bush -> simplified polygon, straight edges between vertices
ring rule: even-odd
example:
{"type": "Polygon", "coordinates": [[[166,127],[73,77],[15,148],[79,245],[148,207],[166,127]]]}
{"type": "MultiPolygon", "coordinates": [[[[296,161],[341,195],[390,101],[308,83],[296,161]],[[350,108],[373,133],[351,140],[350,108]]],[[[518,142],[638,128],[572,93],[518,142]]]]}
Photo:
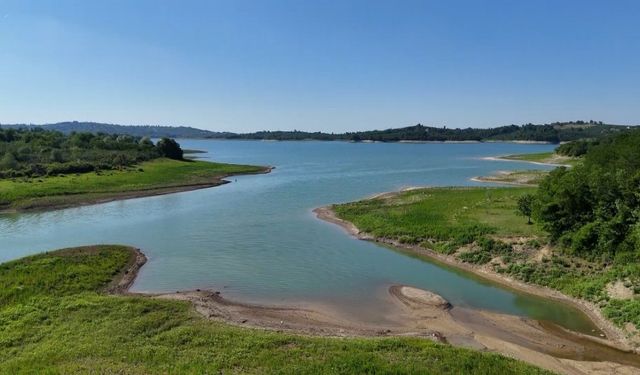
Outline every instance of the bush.
{"type": "Polygon", "coordinates": [[[180,146],[175,140],[168,138],[162,138],[157,144],[156,146],[161,155],[168,158],[172,159],[181,160],[183,159],[183,151],[180,146]]]}
{"type": "Polygon", "coordinates": [[[7,170],[17,169],[18,163],[14,155],[10,152],[6,152],[2,157],[0,160],[0,169],[7,170]]]}
{"type": "Polygon", "coordinates": [[[465,262],[470,263],[482,265],[488,263],[493,258],[491,254],[486,252],[482,250],[477,250],[473,251],[467,252],[460,254],[459,259],[465,262]]]}

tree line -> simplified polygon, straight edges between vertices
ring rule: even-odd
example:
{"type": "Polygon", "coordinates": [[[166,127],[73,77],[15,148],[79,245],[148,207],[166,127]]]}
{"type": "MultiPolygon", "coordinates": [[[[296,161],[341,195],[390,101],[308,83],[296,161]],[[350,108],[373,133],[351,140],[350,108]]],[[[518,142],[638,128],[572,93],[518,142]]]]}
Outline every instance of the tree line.
{"type": "Polygon", "coordinates": [[[533,141],[557,143],[583,139],[594,139],[628,130],[627,126],[605,124],[599,121],[585,121],[560,122],[540,125],[531,124],[502,126],[491,128],[454,128],[426,126],[419,124],[407,127],[355,132],[339,133],[309,132],[295,130],[291,131],[263,131],[243,134],[229,133],[220,133],[207,136],[207,138],[276,140],[316,140],[331,141],[336,140],[358,142],[368,141],[385,142],[414,141],[418,142],[471,141],[483,142],[488,141],[533,141]]]}
{"type": "Polygon", "coordinates": [[[100,133],[74,132],[66,135],[60,132],[44,130],[40,128],[24,129],[0,128],[0,178],[31,177],[59,175],[116,169],[132,166],[141,162],[161,157],[167,157],[175,159],[183,159],[183,153],[178,143],[174,139],[164,138],[155,144],[147,137],[137,137],[126,135],[113,135],[100,133]]]}
{"type": "Polygon", "coordinates": [[[571,168],[559,167],[542,180],[535,195],[521,199],[520,210],[524,215],[530,215],[549,233],[552,240],[573,254],[587,258],[604,260],[630,256],[635,260],[640,253],[640,128],[621,134],[610,136],[595,142],[578,142],[571,145],[559,146],[567,153],[584,153],[582,162],[571,168]]]}
{"type": "Polygon", "coordinates": [[[89,122],[67,122],[44,125],[3,125],[4,128],[32,129],[41,128],[60,131],[66,134],[73,132],[83,132],[131,135],[137,137],[141,136],[179,138],[240,139],[245,140],[302,140],[347,141],[357,142],[364,141],[387,142],[410,141],[535,141],[556,143],[582,139],[594,139],[627,129],[627,126],[606,124],[601,121],[579,121],[557,122],[537,125],[531,123],[520,125],[511,125],[488,128],[449,128],[445,126],[438,127],[419,124],[407,127],[343,133],[309,132],[296,130],[290,131],[261,131],[249,133],[216,132],[188,127],[152,126],[127,126],[89,122]]]}

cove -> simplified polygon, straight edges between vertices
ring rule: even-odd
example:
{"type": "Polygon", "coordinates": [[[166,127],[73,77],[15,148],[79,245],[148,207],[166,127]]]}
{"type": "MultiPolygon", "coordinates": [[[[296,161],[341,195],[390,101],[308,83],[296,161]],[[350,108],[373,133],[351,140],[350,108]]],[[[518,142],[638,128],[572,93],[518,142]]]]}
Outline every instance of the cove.
{"type": "Polygon", "coordinates": [[[232,183],[209,189],[41,213],[7,214],[0,216],[0,262],[38,252],[72,246],[102,243],[120,243],[140,247],[149,259],[133,286],[133,291],[162,292],[200,288],[220,290],[226,297],[248,302],[275,304],[318,303],[368,319],[378,319],[384,314],[385,290],[391,284],[405,284],[437,292],[456,306],[485,309],[548,321],[582,332],[590,332],[593,326],[586,316],[571,306],[507,289],[460,271],[403,254],[368,242],[356,240],[337,227],[316,219],[311,211],[314,207],[360,199],[373,194],[413,186],[481,185],[468,179],[474,176],[485,175],[501,169],[539,169],[547,167],[524,163],[483,160],[486,156],[549,151],[555,146],[500,143],[459,144],[438,143],[418,144],[357,144],[342,142],[283,142],[180,140],[182,147],[209,151],[197,156],[214,161],[276,166],[271,174],[231,177],[232,183]]]}

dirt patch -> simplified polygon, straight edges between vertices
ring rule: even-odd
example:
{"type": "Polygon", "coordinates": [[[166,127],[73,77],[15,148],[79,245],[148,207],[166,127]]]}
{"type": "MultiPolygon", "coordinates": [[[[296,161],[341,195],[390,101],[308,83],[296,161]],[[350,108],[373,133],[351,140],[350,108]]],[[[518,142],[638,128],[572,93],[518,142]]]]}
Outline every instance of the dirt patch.
{"type": "Polygon", "coordinates": [[[552,253],[551,248],[547,245],[548,246],[544,246],[541,248],[535,253],[533,258],[538,262],[542,262],[544,258],[545,259],[550,259],[552,255],[552,253]]]}
{"type": "Polygon", "coordinates": [[[632,299],[634,296],[634,290],[630,287],[625,286],[624,282],[620,280],[607,284],[606,289],[607,293],[610,298],[625,300],[626,299],[632,299]]]}
{"type": "Polygon", "coordinates": [[[122,294],[127,293],[129,289],[135,280],[140,269],[147,261],[146,256],[137,248],[130,248],[131,252],[127,265],[112,281],[105,289],[106,292],[112,294],[122,294]]]}

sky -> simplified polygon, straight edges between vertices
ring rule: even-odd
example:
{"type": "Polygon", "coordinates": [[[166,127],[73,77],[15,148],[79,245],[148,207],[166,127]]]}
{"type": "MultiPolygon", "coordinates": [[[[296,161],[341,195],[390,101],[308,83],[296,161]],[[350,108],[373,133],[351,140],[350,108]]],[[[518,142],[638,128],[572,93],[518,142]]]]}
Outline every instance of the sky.
{"type": "Polygon", "coordinates": [[[407,126],[417,124],[453,127],[481,127],[584,119],[623,124],[640,124],[640,0],[537,0],[357,1],[347,0],[287,1],[247,0],[204,1],[80,0],[28,1],[0,0],[0,123],[47,123],[71,120],[129,124],[185,125],[218,131],[244,132],[269,129],[337,132],[407,126]]]}

